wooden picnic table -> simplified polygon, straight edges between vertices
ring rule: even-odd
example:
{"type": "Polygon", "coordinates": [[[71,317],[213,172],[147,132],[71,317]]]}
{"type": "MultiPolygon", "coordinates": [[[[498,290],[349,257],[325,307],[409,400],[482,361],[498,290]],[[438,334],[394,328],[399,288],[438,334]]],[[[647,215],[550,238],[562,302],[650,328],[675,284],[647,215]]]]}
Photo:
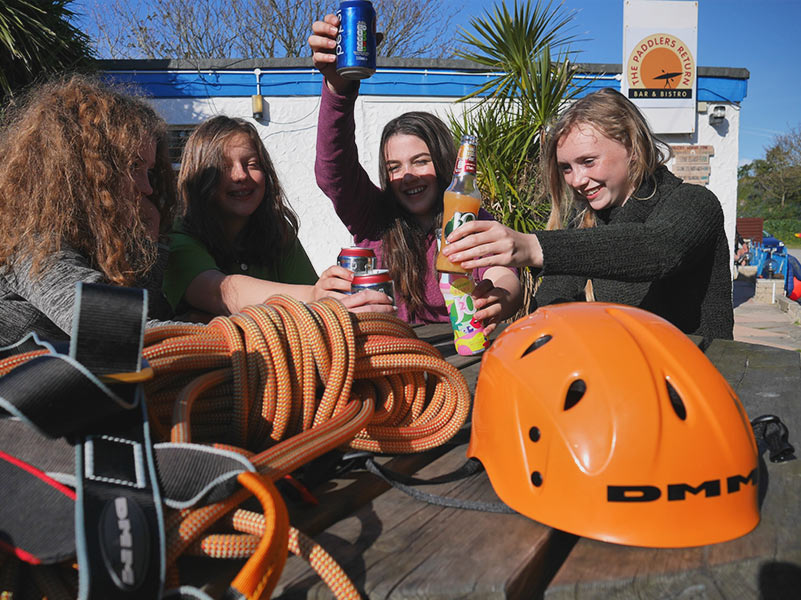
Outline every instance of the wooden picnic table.
{"type": "MultiPolygon", "coordinates": [[[[500,514],[441,507],[416,500],[365,471],[354,471],[313,489],[321,504],[317,507],[289,506],[293,524],[319,542],[339,563],[365,598],[396,598],[438,599],[453,598],[654,598],[718,599],[723,598],[801,598],[801,459],[782,463],[767,463],[767,487],[761,508],[761,522],[754,531],[734,541],[688,549],[654,549],[623,546],[582,538],[545,526],[519,514],[500,514]]],[[[789,428],[791,442],[801,446],[801,362],[798,352],[716,339],[706,353],[739,395],[750,418],[768,413],[778,415],[789,428]]],[[[452,472],[464,463],[470,427],[466,426],[449,446],[420,454],[385,458],[383,463],[394,471],[428,479],[452,472]]],[[[291,555],[273,596],[281,598],[331,598],[331,593],[304,561],[291,555]]],[[[417,329],[418,335],[436,346],[463,374],[473,391],[481,359],[455,355],[449,325],[428,325],[417,329]]],[[[424,487],[425,491],[467,500],[498,501],[485,472],[466,479],[424,487]]]]}

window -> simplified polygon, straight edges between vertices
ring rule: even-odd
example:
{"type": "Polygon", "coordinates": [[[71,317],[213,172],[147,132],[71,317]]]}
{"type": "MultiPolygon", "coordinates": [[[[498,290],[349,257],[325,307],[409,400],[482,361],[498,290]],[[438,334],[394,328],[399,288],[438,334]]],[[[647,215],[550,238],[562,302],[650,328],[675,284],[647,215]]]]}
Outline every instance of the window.
{"type": "Polygon", "coordinates": [[[187,140],[196,127],[196,125],[173,125],[168,127],[168,154],[174,170],[177,172],[180,167],[182,153],[187,140]]]}

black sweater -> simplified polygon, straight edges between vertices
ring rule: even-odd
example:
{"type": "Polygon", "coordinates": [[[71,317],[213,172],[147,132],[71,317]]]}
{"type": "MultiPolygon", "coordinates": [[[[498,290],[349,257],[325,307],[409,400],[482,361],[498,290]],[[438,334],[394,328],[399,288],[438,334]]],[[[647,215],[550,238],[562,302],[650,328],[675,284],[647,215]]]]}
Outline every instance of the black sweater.
{"type": "Polygon", "coordinates": [[[713,193],[702,186],[685,183],[661,166],[652,180],[647,181],[623,206],[598,211],[596,228],[537,231],[544,258],[543,279],[535,297],[537,305],[583,300],[583,290],[588,278],[592,280],[596,300],[637,306],[661,316],[686,333],[725,339],[733,338],[732,286],[729,262],[729,246],[724,229],[724,216],[719,202],[713,193]],[[654,180],[657,189],[651,198],[645,200],[653,190],[654,180]]]}

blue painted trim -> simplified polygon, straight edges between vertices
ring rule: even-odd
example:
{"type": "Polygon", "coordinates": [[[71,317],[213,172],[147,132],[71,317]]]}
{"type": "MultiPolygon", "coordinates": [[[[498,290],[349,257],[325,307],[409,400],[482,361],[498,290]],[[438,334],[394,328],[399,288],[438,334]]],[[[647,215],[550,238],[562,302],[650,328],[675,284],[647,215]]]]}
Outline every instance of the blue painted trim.
{"type": "Polygon", "coordinates": [[[698,77],[698,99],[701,101],[716,102],[741,102],[747,95],[747,80],[732,79],[724,78],[698,77]]]}
{"type": "MultiPolygon", "coordinates": [[[[137,85],[153,98],[168,98],[247,97],[257,93],[256,74],[251,71],[110,71],[105,74],[109,79],[137,85]]],[[[467,95],[488,81],[491,76],[469,72],[429,69],[381,69],[372,77],[362,82],[360,95],[427,97],[433,96],[458,98],[467,95]]],[[[261,72],[259,79],[262,95],[276,97],[315,96],[319,95],[322,78],[314,69],[292,69],[283,71],[261,72]]],[[[741,102],[747,95],[747,80],[718,77],[698,77],[698,101],[741,102]]],[[[604,87],[619,87],[619,82],[612,77],[606,76],[582,81],[589,82],[583,95],[604,87]]]]}
{"type": "MultiPolygon", "coordinates": [[[[747,80],[733,79],[718,77],[699,77],[697,84],[697,100],[709,102],[728,102],[739,103],[747,96],[747,80]]],[[[620,85],[616,79],[596,79],[590,81],[587,86],[578,96],[583,96],[605,87],[611,87],[619,89],[620,85]]]]}

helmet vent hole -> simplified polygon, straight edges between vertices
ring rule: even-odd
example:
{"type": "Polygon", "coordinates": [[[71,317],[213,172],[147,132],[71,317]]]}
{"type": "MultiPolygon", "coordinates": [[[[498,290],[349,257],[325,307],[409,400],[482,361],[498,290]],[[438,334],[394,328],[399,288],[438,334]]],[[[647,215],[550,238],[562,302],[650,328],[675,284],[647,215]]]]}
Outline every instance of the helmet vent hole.
{"type": "Polygon", "coordinates": [[[582,379],[578,379],[571,384],[567,392],[564,405],[564,410],[566,411],[574,407],[583,397],[586,391],[586,384],[582,379]]]}
{"type": "Polygon", "coordinates": [[[531,427],[529,431],[529,437],[532,442],[537,442],[539,441],[541,437],[541,433],[538,427],[531,427]]]}
{"type": "Polygon", "coordinates": [[[539,487],[541,486],[543,482],[543,478],[540,472],[536,471],[532,473],[531,477],[531,481],[534,486],[539,487]]]}
{"type": "Polygon", "coordinates": [[[680,395],[671,384],[670,381],[666,380],[666,385],[669,398],[672,406],[677,416],[682,420],[686,420],[687,415],[684,403],[680,395]]]}
{"type": "Polygon", "coordinates": [[[545,334],[536,339],[523,353],[521,356],[521,358],[525,356],[544,345],[552,339],[552,336],[548,334],[545,334]]]}

